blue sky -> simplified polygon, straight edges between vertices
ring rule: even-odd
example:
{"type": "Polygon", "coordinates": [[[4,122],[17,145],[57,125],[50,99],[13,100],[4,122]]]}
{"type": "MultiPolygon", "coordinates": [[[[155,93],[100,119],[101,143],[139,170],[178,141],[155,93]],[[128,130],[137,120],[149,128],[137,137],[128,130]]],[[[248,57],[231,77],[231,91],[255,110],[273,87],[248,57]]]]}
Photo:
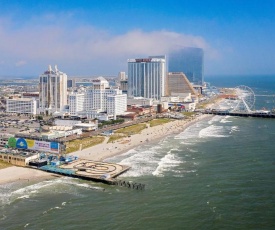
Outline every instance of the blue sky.
{"type": "Polygon", "coordinates": [[[242,75],[255,74],[275,74],[275,1],[269,0],[256,1],[248,0],[184,1],[164,1],[160,0],[134,1],[127,0],[105,1],[79,0],[75,1],[63,0],[54,1],[50,0],[40,1],[27,0],[23,1],[0,0],[0,76],[10,75],[21,76],[31,75],[36,76],[43,72],[49,64],[56,65],[70,76],[116,75],[120,71],[127,71],[127,58],[133,58],[164,54],[178,46],[190,46],[203,48],[205,52],[205,75],[225,75],[238,74],[242,75]]]}

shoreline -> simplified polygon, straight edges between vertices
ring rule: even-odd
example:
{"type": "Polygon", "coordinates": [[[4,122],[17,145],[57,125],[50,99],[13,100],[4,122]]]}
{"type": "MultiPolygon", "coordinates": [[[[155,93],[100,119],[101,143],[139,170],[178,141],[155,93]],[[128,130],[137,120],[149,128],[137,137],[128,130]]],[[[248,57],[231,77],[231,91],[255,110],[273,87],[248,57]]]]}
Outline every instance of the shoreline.
{"type": "MultiPolygon", "coordinates": [[[[177,120],[169,122],[164,124],[151,127],[147,127],[138,134],[131,135],[131,137],[120,139],[112,143],[107,143],[109,138],[110,137],[106,137],[103,143],[78,151],[70,153],[69,155],[73,155],[83,159],[98,161],[104,161],[109,158],[120,155],[129,151],[130,150],[147,143],[154,143],[170,135],[175,135],[182,132],[187,128],[195,123],[211,117],[212,115],[202,114],[194,118],[190,118],[185,120],[177,120]]],[[[12,166],[6,168],[0,169],[0,185],[11,183],[15,183],[20,181],[26,181],[30,183],[37,181],[42,181],[52,179],[61,176],[47,172],[36,169],[26,167],[12,166]]]]}
{"type": "Polygon", "coordinates": [[[26,167],[15,166],[11,166],[6,168],[0,169],[0,185],[2,185],[10,183],[22,182],[22,181],[31,183],[35,181],[42,181],[52,179],[58,177],[58,175],[42,171],[43,170],[34,169],[26,167]]]}
{"type": "Polygon", "coordinates": [[[131,137],[126,137],[118,140],[112,143],[107,143],[109,138],[107,136],[103,143],[94,146],[78,151],[73,152],[68,155],[78,156],[80,158],[97,161],[103,161],[107,159],[127,152],[132,149],[144,144],[149,143],[155,142],[165,137],[173,134],[175,135],[183,131],[190,126],[197,122],[208,118],[213,115],[202,114],[192,119],[184,120],[177,120],[166,123],[158,126],[148,127],[143,130],[138,134],[131,135],[131,137]]]}

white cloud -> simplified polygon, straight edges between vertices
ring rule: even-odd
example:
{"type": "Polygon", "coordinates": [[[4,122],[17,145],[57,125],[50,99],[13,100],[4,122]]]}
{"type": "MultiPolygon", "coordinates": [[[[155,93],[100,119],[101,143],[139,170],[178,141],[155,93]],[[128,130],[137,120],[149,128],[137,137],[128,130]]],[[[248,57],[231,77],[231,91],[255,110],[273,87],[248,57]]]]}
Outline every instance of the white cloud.
{"type": "MultiPolygon", "coordinates": [[[[12,29],[10,23],[5,23],[6,27],[0,24],[0,59],[13,60],[16,62],[16,66],[21,66],[27,63],[42,63],[46,66],[51,62],[62,63],[63,68],[70,68],[72,63],[79,67],[83,66],[82,71],[84,72],[83,68],[93,64],[92,70],[98,72],[97,67],[106,70],[107,65],[114,69],[114,74],[117,69],[126,68],[127,58],[144,57],[150,55],[167,54],[168,50],[181,46],[201,47],[214,58],[218,56],[216,51],[201,37],[163,30],[147,32],[140,30],[133,30],[123,34],[115,35],[109,35],[106,31],[97,29],[91,26],[83,26],[75,28],[68,27],[61,24],[45,25],[42,27],[36,24],[31,25],[29,24],[17,29],[12,29]],[[16,60],[22,60],[17,62],[16,60]]],[[[53,20],[51,14],[49,19],[53,20]]]]}

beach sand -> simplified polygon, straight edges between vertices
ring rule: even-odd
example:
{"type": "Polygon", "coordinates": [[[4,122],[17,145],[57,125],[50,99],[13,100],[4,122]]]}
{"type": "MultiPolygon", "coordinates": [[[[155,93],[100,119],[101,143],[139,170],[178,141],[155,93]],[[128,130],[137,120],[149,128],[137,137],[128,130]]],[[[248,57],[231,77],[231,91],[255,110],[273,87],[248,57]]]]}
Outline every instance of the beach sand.
{"type": "Polygon", "coordinates": [[[26,181],[30,182],[38,180],[40,181],[54,178],[57,176],[56,175],[42,171],[35,169],[22,167],[12,166],[11,167],[5,168],[0,170],[0,185],[2,184],[9,183],[13,182],[26,181]]]}
{"type": "MultiPolygon", "coordinates": [[[[165,137],[169,135],[176,134],[180,133],[189,126],[203,119],[210,117],[212,115],[200,115],[193,118],[172,121],[164,124],[152,127],[148,127],[139,134],[132,135],[129,137],[117,140],[113,143],[107,143],[109,138],[110,137],[106,137],[103,143],[94,146],[83,150],[70,153],[70,155],[74,155],[79,157],[79,158],[98,161],[102,161],[113,156],[121,154],[127,152],[127,151],[145,143],[156,141],[165,137]]],[[[4,169],[0,169],[0,185],[2,184],[19,181],[26,180],[30,182],[38,180],[40,181],[50,179],[56,177],[57,175],[41,171],[36,169],[20,167],[12,166],[4,169]]]]}
{"type": "Polygon", "coordinates": [[[177,134],[181,132],[189,126],[203,119],[210,117],[212,115],[199,115],[194,118],[190,118],[185,120],[177,120],[173,121],[160,125],[152,127],[148,127],[140,132],[142,133],[132,135],[118,140],[112,143],[107,143],[109,138],[110,137],[106,137],[103,143],[96,145],[92,147],[71,153],[69,155],[74,155],[80,158],[98,161],[101,161],[106,159],[126,152],[140,145],[160,139],[172,134],[177,134]]]}

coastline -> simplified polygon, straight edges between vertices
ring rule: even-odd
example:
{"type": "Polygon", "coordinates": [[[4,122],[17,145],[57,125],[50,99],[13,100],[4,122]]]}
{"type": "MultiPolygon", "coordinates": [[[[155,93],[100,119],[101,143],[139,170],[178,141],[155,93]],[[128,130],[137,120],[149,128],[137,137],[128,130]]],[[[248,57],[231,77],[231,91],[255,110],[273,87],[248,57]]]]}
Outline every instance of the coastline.
{"type": "Polygon", "coordinates": [[[173,121],[160,125],[152,127],[148,127],[140,132],[142,133],[132,135],[126,138],[120,139],[112,143],[107,143],[109,138],[110,137],[106,137],[103,143],[78,151],[70,153],[70,155],[74,155],[80,158],[97,161],[103,161],[114,156],[122,154],[141,145],[159,140],[169,135],[176,134],[180,133],[193,124],[204,119],[211,117],[212,115],[203,114],[195,117],[196,118],[190,118],[186,120],[177,120],[173,121]]]}
{"type": "Polygon", "coordinates": [[[56,175],[46,172],[39,170],[26,167],[12,166],[6,168],[0,169],[0,185],[7,184],[7,183],[20,182],[22,182],[23,181],[32,183],[31,182],[39,180],[40,181],[52,179],[57,177],[59,175],[56,175]]]}
{"type": "MultiPolygon", "coordinates": [[[[148,127],[140,132],[142,133],[132,135],[126,138],[120,139],[112,143],[107,143],[109,138],[110,137],[106,137],[103,143],[78,151],[71,153],[70,155],[78,156],[80,158],[90,160],[99,161],[103,161],[107,159],[124,153],[141,145],[152,142],[155,142],[162,139],[169,135],[175,135],[185,130],[185,129],[199,121],[206,119],[213,115],[201,115],[191,118],[184,120],[177,120],[173,121],[160,125],[152,127],[148,127]]],[[[0,185],[16,182],[23,181],[32,182],[36,181],[40,181],[52,179],[59,176],[57,175],[35,169],[24,167],[12,166],[0,170],[0,185]]]]}

